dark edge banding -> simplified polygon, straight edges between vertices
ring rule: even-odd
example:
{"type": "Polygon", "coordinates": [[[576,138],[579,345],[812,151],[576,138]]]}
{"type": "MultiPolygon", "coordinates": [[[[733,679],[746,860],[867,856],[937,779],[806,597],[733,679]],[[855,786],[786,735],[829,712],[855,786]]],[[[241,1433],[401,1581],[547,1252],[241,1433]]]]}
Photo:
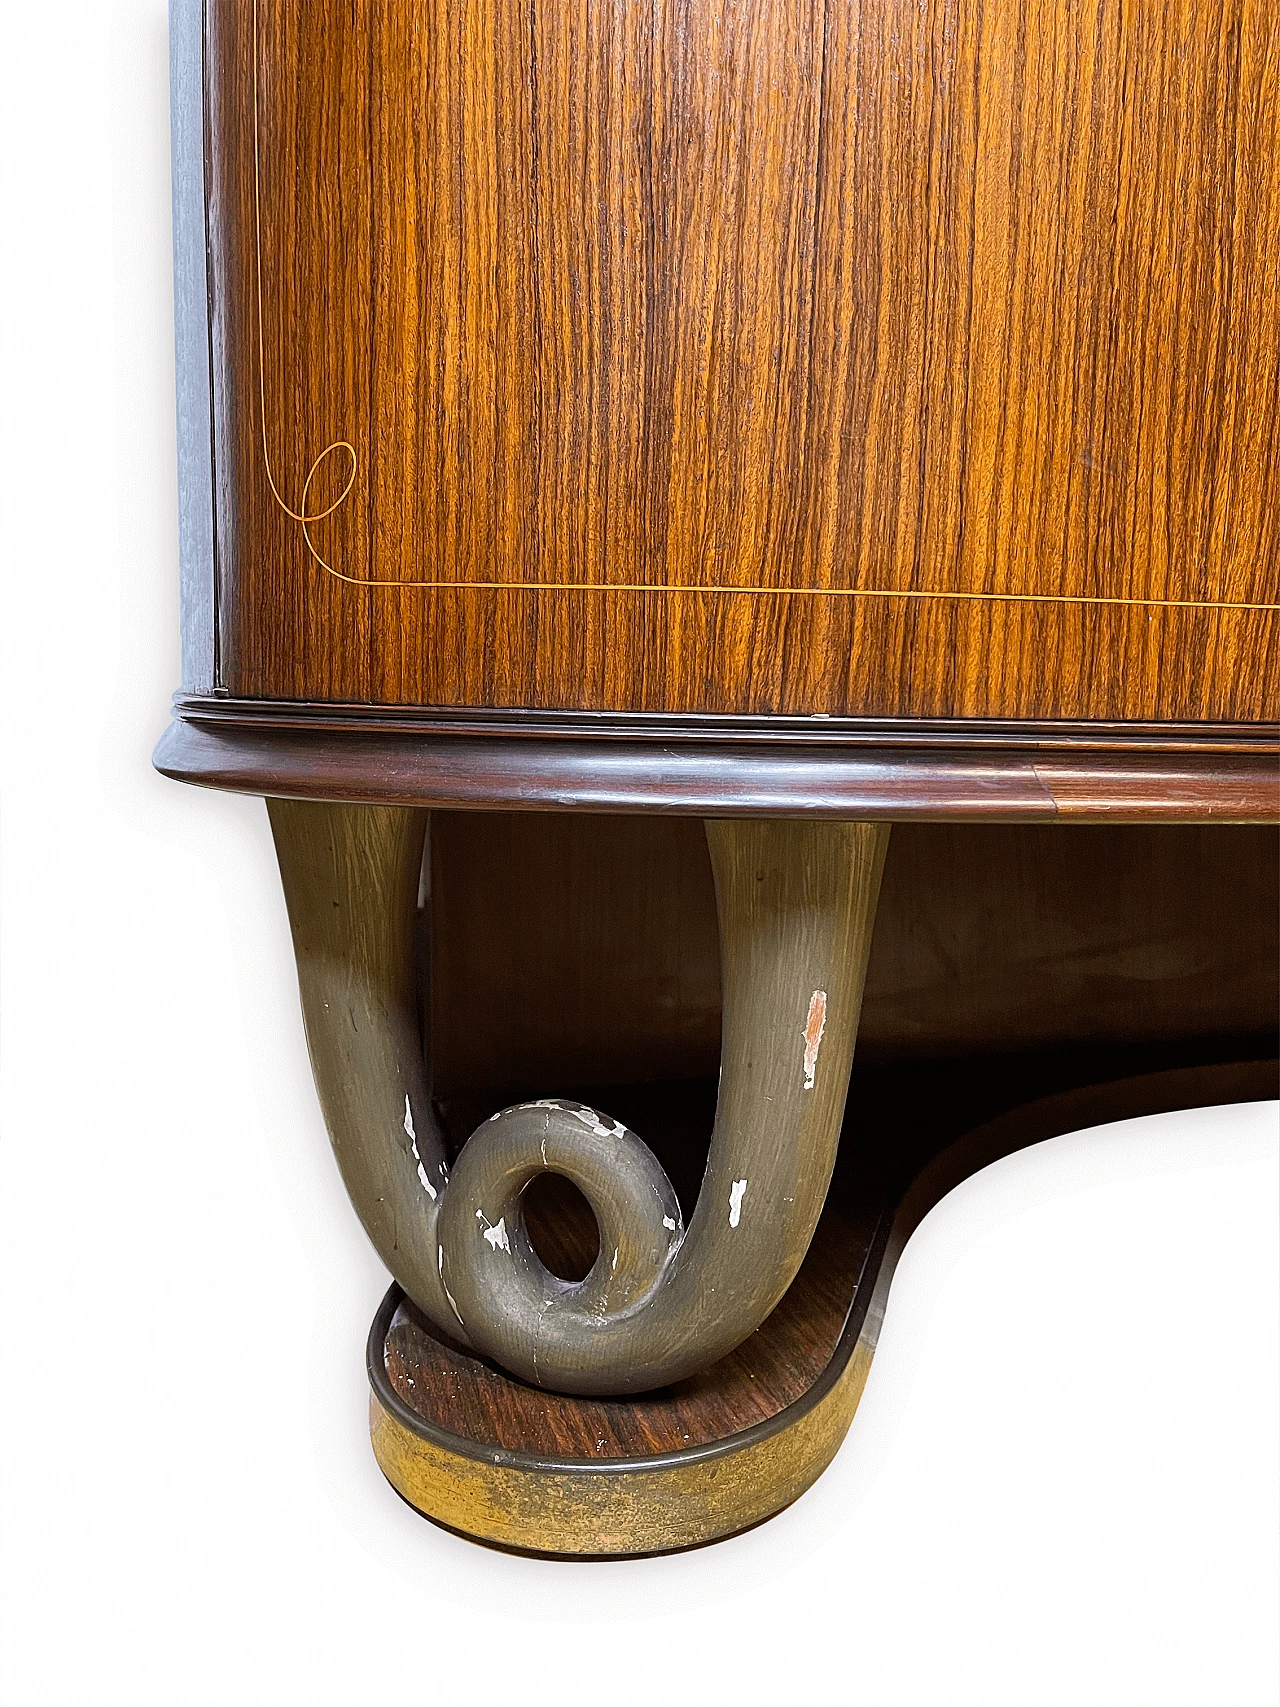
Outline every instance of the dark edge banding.
{"type": "Polygon", "coordinates": [[[817,714],[617,711],[387,704],[203,695],[182,691],[174,696],[174,716],[191,723],[283,730],[464,734],[610,739],[787,742],[809,746],[864,745],[983,748],[1193,751],[1221,750],[1280,753],[1280,723],[1163,722],[1069,719],[920,718],[817,714]]]}
{"type": "Polygon", "coordinates": [[[187,692],[207,691],[216,686],[215,550],[213,504],[213,443],[205,168],[204,67],[204,0],[169,0],[172,205],[178,497],[178,543],[180,571],[182,681],[187,692]]]}

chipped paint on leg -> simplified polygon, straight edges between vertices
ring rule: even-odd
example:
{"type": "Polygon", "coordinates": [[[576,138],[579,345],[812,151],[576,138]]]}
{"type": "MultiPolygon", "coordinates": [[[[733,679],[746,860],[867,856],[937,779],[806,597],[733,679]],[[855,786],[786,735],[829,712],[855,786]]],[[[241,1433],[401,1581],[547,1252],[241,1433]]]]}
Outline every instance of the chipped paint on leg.
{"type": "Polygon", "coordinates": [[[483,1210],[478,1208],[475,1212],[476,1219],[481,1224],[482,1236],[495,1251],[501,1249],[510,1254],[510,1246],[505,1223],[505,1217],[501,1217],[496,1225],[490,1223],[483,1210]]]}
{"type": "Polygon", "coordinates": [[[624,1135],[627,1129],[619,1123],[604,1124],[606,1117],[602,1117],[594,1110],[584,1107],[568,1110],[597,1137],[612,1137],[624,1135]]]}
{"type": "Polygon", "coordinates": [[[510,1246],[504,1217],[494,1226],[486,1226],[483,1231],[482,1236],[495,1251],[501,1249],[505,1252],[510,1253],[510,1246]]]}
{"type": "Polygon", "coordinates": [[[818,1054],[825,1027],[827,1007],[827,993],[823,990],[815,990],[810,1000],[806,1023],[802,1033],[805,1043],[803,1060],[804,1090],[811,1090],[815,1085],[818,1054]]]}
{"type": "Polygon", "coordinates": [[[409,1097],[406,1093],[405,1101],[404,1130],[410,1141],[411,1149],[420,1182],[433,1201],[437,1200],[438,1194],[427,1173],[417,1145],[416,1136],[409,1097]]]}
{"type": "Polygon", "coordinates": [[[731,1228],[736,1228],[740,1225],[742,1204],[748,1182],[745,1178],[733,1182],[730,1193],[729,1216],[729,1224],[731,1228]]]}

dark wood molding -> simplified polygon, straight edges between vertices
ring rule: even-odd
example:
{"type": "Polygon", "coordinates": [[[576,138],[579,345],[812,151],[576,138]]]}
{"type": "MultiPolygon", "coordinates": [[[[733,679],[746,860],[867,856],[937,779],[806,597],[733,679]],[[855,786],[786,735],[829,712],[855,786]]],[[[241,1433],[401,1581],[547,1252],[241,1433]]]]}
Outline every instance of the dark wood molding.
{"type": "Polygon", "coordinates": [[[174,696],[175,715],[196,722],[287,728],[425,733],[572,736],[650,740],[790,741],[823,746],[839,744],[929,746],[958,744],[964,746],[1083,747],[1095,750],[1129,750],[1139,743],[1166,751],[1200,751],[1210,744],[1216,749],[1280,754],[1280,723],[1143,722],[1108,720],[927,719],[778,714],[671,713],[433,706],[243,698],[182,692],[174,696]]]}
{"type": "Polygon", "coordinates": [[[874,720],[849,718],[679,716],[432,709],[251,701],[182,695],[154,757],[158,769],[175,780],[264,795],[448,808],[670,813],[705,816],[806,815],[897,819],[1270,822],[1280,818],[1280,731],[1273,725],[874,720]]]}

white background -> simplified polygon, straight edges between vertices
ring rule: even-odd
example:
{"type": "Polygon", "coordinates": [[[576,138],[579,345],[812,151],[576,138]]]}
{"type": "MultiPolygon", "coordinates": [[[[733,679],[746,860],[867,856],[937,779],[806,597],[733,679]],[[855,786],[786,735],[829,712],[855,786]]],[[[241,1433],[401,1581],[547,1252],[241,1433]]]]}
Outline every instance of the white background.
{"type": "Polygon", "coordinates": [[[513,1559],[466,1544],[418,1520],[381,1481],[367,1447],[362,1345],[385,1280],[342,1197],[309,1081],[283,908],[260,802],[179,789],[148,769],[178,679],[165,16],[161,0],[3,1],[3,127],[3,505],[5,1140],[0,1152],[0,1694],[6,1704],[501,1701],[949,1707],[1274,1707],[1277,1590],[1276,1123],[1274,1106],[1163,1118],[1054,1141],[971,1180],[933,1214],[907,1250],[863,1406],[835,1467],[788,1513],[747,1537],[683,1557],[591,1567],[513,1559]]]}

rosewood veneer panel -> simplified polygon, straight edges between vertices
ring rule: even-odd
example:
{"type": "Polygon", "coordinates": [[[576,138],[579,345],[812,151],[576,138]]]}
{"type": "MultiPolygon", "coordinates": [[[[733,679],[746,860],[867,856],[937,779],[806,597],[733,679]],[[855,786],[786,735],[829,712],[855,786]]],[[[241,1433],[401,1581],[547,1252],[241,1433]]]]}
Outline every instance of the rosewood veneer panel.
{"type": "Polygon", "coordinates": [[[769,0],[617,0],[608,5],[540,0],[209,0],[207,60],[221,682],[246,697],[504,707],[1253,721],[1276,715],[1280,354],[1280,27],[1265,0],[1085,5],[1078,0],[769,0]],[[313,516],[312,549],[267,484],[263,436],[282,500],[313,516]]]}

